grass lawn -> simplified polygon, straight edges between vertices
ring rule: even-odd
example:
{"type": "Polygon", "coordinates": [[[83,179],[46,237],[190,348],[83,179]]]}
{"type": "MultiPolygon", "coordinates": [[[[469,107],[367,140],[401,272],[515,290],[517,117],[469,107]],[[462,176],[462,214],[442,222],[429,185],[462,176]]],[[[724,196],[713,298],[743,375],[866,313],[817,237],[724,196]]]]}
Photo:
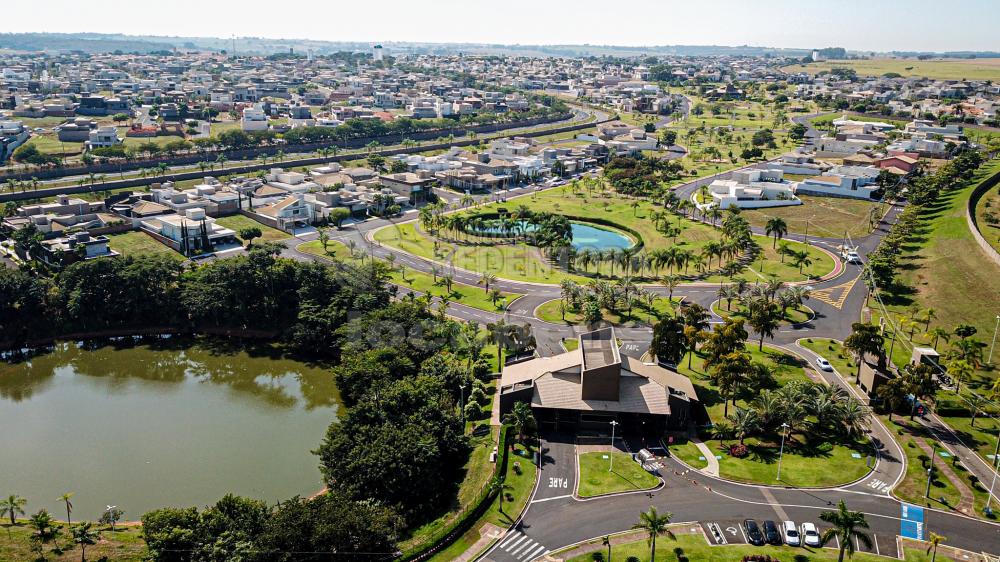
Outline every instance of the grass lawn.
{"type": "MultiPolygon", "coordinates": [[[[655,299],[652,310],[647,309],[644,304],[636,304],[631,316],[628,315],[628,311],[613,312],[608,310],[603,310],[604,319],[614,324],[635,323],[654,324],[659,317],[674,315],[674,308],[669,302],[667,297],[655,299]]],[[[539,306],[535,311],[535,316],[548,322],[560,324],[573,325],[582,324],[584,321],[582,312],[567,306],[564,320],[560,306],[562,299],[553,299],[539,306]]],[[[673,301],[674,307],[681,301],[676,296],[673,301]]]]}
{"type": "MultiPolygon", "coordinates": [[[[495,312],[504,309],[505,305],[521,295],[503,292],[495,305],[489,294],[481,287],[474,287],[458,283],[453,283],[451,291],[448,291],[441,276],[435,281],[434,276],[411,269],[401,270],[397,265],[391,274],[391,281],[396,284],[405,287],[440,298],[446,297],[452,302],[483,310],[495,312]]],[[[326,253],[319,240],[315,240],[298,245],[297,249],[302,252],[325,257],[335,257],[341,260],[353,261],[349,248],[338,241],[329,241],[326,253]]]]}
{"type": "MultiPolygon", "coordinates": [[[[738,562],[746,555],[769,555],[774,559],[802,562],[832,562],[838,559],[838,551],[832,548],[756,546],[744,545],[710,546],[701,534],[681,534],[680,529],[675,529],[676,540],[672,540],[666,536],[659,537],[657,541],[656,561],[669,562],[683,562],[689,560],[701,562],[738,562]]],[[[612,555],[614,560],[624,560],[633,555],[644,562],[649,560],[650,548],[645,539],[613,547],[612,555]]],[[[882,562],[899,559],[879,556],[870,553],[858,552],[850,559],[854,562],[882,562]]],[[[924,562],[930,559],[922,550],[906,549],[904,561],[909,562],[924,562]]],[[[592,562],[591,554],[587,554],[571,558],[567,562],[592,562]]],[[[952,562],[939,552],[937,560],[945,562],[952,562]]],[[[606,553],[606,549],[598,549],[602,552],[606,553]]]]}
{"type": "Polygon", "coordinates": [[[573,351],[579,348],[579,340],[576,338],[563,339],[563,345],[567,351],[573,351]]]}
{"type": "MultiPolygon", "coordinates": [[[[712,310],[724,318],[733,317],[746,319],[746,307],[736,302],[735,300],[730,303],[731,309],[727,309],[726,301],[722,301],[715,301],[712,305],[712,310]]],[[[810,308],[804,305],[800,305],[786,309],[783,319],[784,323],[796,324],[808,321],[814,314],[810,308]]]]}
{"type": "Polygon", "coordinates": [[[290,238],[292,236],[285,232],[265,225],[250,218],[239,214],[216,218],[216,223],[226,228],[233,230],[238,234],[241,229],[248,228],[259,228],[263,236],[254,240],[255,243],[274,241],[278,241],[290,238]]]}
{"type": "Polygon", "coordinates": [[[55,133],[45,133],[41,134],[33,133],[33,136],[25,144],[33,145],[41,152],[49,154],[57,154],[62,153],[67,156],[77,155],[83,152],[84,142],[60,142],[55,133]]]}
{"type": "MultiPolygon", "coordinates": [[[[938,202],[925,208],[913,235],[902,245],[896,291],[890,294],[883,293],[882,297],[895,322],[902,316],[911,317],[910,307],[915,305],[922,310],[933,308],[936,316],[930,327],[940,326],[950,331],[959,324],[969,324],[979,329],[976,337],[988,344],[993,331],[997,310],[986,303],[1000,303],[1000,267],[989,259],[973,238],[965,217],[965,209],[971,192],[979,182],[1000,171],[1000,159],[984,164],[974,179],[965,187],[942,194],[938,202]]],[[[984,390],[997,374],[981,371],[972,377],[971,385],[984,390]]],[[[894,354],[893,360],[908,362],[910,347],[897,341],[895,347],[904,349],[894,354]]],[[[922,324],[915,332],[914,343],[924,343],[927,338],[921,335],[925,330],[922,324]]],[[[907,326],[900,337],[909,339],[909,330],[907,326]]]]}
{"type": "Polygon", "coordinates": [[[684,437],[678,436],[674,436],[674,441],[668,447],[670,454],[676,457],[686,464],[694,468],[699,469],[705,468],[708,464],[704,457],[703,453],[694,444],[684,437]]]}
{"type": "Polygon", "coordinates": [[[787,66],[782,69],[793,73],[804,72],[815,74],[835,68],[853,68],[859,75],[870,76],[881,76],[892,71],[905,77],[912,76],[946,80],[1000,80],[1000,59],[934,59],[930,60],[883,58],[861,60],[834,60],[808,64],[787,66]]]}
{"type": "MultiPolygon", "coordinates": [[[[799,269],[790,258],[786,257],[782,260],[782,256],[771,245],[770,239],[755,235],[754,239],[761,248],[763,256],[763,263],[760,257],[736,275],[736,279],[743,278],[750,282],[770,280],[775,278],[790,282],[805,281],[821,277],[832,272],[836,266],[834,257],[816,247],[796,241],[784,240],[789,249],[798,252],[807,252],[812,263],[799,269]]],[[[731,281],[730,277],[724,277],[720,275],[712,275],[704,280],[710,282],[720,282],[731,281]]]]}
{"type": "Polygon", "coordinates": [[[871,232],[868,217],[872,209],[878,209],[881,205],[876,201],[804,195],[799,195],[803,205],[762,209],[748,209],[741,214],[754,226],[764,228],[769,218],[779,217],[787,223],[789,231],[798,234],[806,232],[806,223],[808,223],[808,234],[827,237],[842,237],[846,231],[855,238],[867,235],[871,232]]]}
{"type": "MultiPolygon", "coordinates": [[[[141,536],[141,526],[118,527],[114,533],[103,526],[93,526],[94,531],[100,529],[100,539],[97,544],[87,547],[86,554],[88,560],[98,560],[104,557],[111,562],[144,562],[148,555],[146,545],[141,536]]],[[[11,561],[35,560],[36,556],[32,551],[31,537],[34,533],[26,520],[21,520],[17,526],[3,525],[4,529],[0,530],[0,560],[11,561]]],[[[62,532],[57,542],[64,552],[58,555],[52,553],[53,543],[46,546],[47,560],[59,562],[75,562],[81,559],[80,547],[73,544],[69,531],[64,524],[57,524],[62,532]]],[[[56,512],[55,517],[60,517],[56,512]]]]}
{"type": "Polygon", "coordinates": [[[182,255],[143,232],[139,231],[130,231],[128,232],[108,235],[109,241],[109,247],[124,256],[151,255],[151,254],[168,256],[179,261],[183,261],[184,257],[182,255]]]}
{"type": "Polygon", "coordinates": [[[578,455],[579,469],[579,481],[577,493],[581,497],[590,497],[619,492],[651,489],[658,485],[660,480],[642,468],[640,464],[632,460],[630,455],[620,452],[589,452],[578,455]],[[612,456],[614,461],[613,469],[609,471],[612,456]]]}
{"type": "Polygon", "coordinates": [[[844,350],[841,343],[835,340],[823,338],[807,338],[799,341],[800,345],[816,353],[828,361],[835,370],[846,380],[852,381],[857,371],[857,365],[853,360],[849,353],[844,350]]]}
{"type": "MultiPolygon", "coordinates": [[[[539,249],[525,244],[502,244],[473,237],[451,238],[436,241],[421,231],[415,220],[379,230],[374,236],[377,241],[418,256],[477,272],[489,271],[507,279],[554,284],[568,278],[584,283],[598,276],[608,278],[618,275],[619,269],[608,263],[588,267],[585,271],[567,272],[553,266],[542,255],[539,249]]],[[[582,219],[603,219],[632,229],[643,239],[645,252],[674,246],[698,254],[706,243],[721,239],[718,230],[708,225],[679,216],[670,217],[670,224],[682,229],[676,239],[663,236],[650,219],[651,213],[661,209],[649,201],[620,198],[606,193],[588,193],[581,188],[574,193],[572,184],[518,199],[502,206],[508,209],[523,205],[536,212],[552,212],[582,219]]],[[[757,260],[738,275],[751,281],[775,277],[788,281],[799,281],[826,274],[834,269],[833,258],[816,248],[789,241],[789,246],[798,251],[808,251],[813,263],[799,271],[790,260],[781,261],[781,257],[765,237],[756,237],[763,250],[764,261],[757,260]]],[[[658,277],[670,271],[643,272],[648,277],[658,277]]],[[[484,206],[484,210],[494,210],[497,203],[484,206]]]]}

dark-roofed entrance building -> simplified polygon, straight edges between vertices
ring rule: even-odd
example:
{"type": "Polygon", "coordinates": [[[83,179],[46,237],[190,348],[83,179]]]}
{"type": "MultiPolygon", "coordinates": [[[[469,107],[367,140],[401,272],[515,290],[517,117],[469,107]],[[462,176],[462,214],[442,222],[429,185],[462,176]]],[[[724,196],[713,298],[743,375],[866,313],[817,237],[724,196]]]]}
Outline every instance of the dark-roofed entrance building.
{"type": "Polygon", "coordinates": [[[588,435],[609,433],[611,420],[622,424],[618,431],[656,435],[670,429],[687,428],[698,400],[694,387],[688,378],[671,370],[633,358],[620,355],[614,329],[605,328],[579,335],[578,349],[554,356],[537,358],[505,366],[501,377],[500,400],[501,418],[518,401],[530,403],[537,419],[542,428],[588,435]]]}

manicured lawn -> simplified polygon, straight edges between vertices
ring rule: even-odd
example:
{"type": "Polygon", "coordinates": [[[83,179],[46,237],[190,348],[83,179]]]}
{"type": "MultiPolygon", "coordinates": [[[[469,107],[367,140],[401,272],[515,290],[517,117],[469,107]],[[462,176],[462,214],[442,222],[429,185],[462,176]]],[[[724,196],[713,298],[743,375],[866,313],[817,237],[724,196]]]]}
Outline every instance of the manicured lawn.
{"type": "MultiPolygon", "coordinates": [[[[489,293],[485,291],[483,287],[474,287],[458,283],[453,283],[450,293],[440,275],[435,281],[434,276],[408,268],[404,270],[396,265],[391,275],[391,281],[398,285],[440,298],[446,297],[452,302],[487,311],[494,311],[503,310],[506,304],[519,296],[518,294],[502,292],[501,297],[494,303],[489,293]]],[[[351,261],[350,249],[338,241],[330,241],[325,252],[320,241],[315,240],[296,246],[299,251],[325,257],[335,257],[342,260],[351,261]]]]}
{"type": "Polygon", "coordinates": [[[640,464],[632,460],[630,455],[620,452],[589,452],[578,455],[579,469],[579,481],[577,493],[581,497],[590,497],[619,492],[650,489],[656,487],[660,480],[642,468],[640,464]],[[613,468],[610,464],[612,457],[614,461],[613,468]]]}
{"type": "MultiPolygon", "coordinates": [[[[829,562],[836,561],[838,557],[838,550],[831,548],[757,546],[743,545],[710,546],[702,534],[681,534],[681,529],[675,529],[676,539],[672,540],[666,536],[659,537],[657,541],[656,561],[669,562],[683,562],[687,560],[701,562],[738,562],[748,555],[769,555],[774,559],[801,562],[829,562]]],[[[612,555],[614,560],[624,560],[633,555],[643,562],[649,561],[650,548],[645,539],[613,547],[612,555]]],[[[879,556],[870,553],[858,552],[850,559],[854,562],[883,562],[899,559],[879,556]]],[[[924,562],[930,559],[923,551],[908,549],[905,553],[905,562],[924,562]]],[[[569,558],[568,562],[592,562],[591,554],[569,558]]],[[[936,560],[949,562],[951,561],[939,553],[936,560]]],[[[602,552],[606,553],[606,549],[598,549],[602,552]]]]}
{"type": "MultiPolygon", "coordinates": [[[[141,526],[118,527],[114,532],[96,525],[91,529],[100,530],[100,539],[97,544],[87,547],[86,554],[88,560],[98,560],[105,556],[109,562],[142,562],[147,560],[148,552],[141,535],[141,526]]],[[[21,520],[17,526],[11,527],[6,523],[0,531],[0,560],[9,561],[20,561],[33,560],[37,557],[32,552],[32,529],[26,520],[21,520]]],[[[57,524],[62,532],[57,542],[64,551],[60,556],[52,553],[53,543],[46,546],[47,560],[62,562],[75,562],[81,559],[80,547],[73,544],[69,531],[64,524],[57,524]]],[[[60,517],[56,512],[53,517],[60,517]]]]}
{"type": "Polygon", "coordinates": [[[799,234],[805,233],[807,222],[809,236],[843,237],[845,231],[855,238],[867,235],[871,232],[868,218],[872,209],[878,209],[881,205],[875,201],[804,195],[799,195],[803,205],[754,210],[750,208],[741,214],[754,226],[764,228],[769,218],[776,217],[785,220],[789,232],[799,234]]]}
{"type": "MultiPolygon", "coordinates": [[[[722,301],[715,301],[712,306],[712,310],[724,318],[732,317],[737,318],[746,318],[746,307],[738,303],[734,300],[728,305],[725,300],[722,301]],[[728,310],[727,305],[732,307],[728,310]]],[[[813,315],[813,311],[808,307],[804,305],[787,308],[782,322],[794,324],[805,322],[809,320],[813,315]]]]}
{"type": "MultiPolygon", "coordinates": [[[[539,249],[522,243],[508,245],[471,237],[435,241],[419,229],[416,222],[407,222],[377,231],[374,237],[377,241],[415,255],[445,263],[453,263],[456,267],[477,272],[489,271],[507,279],[555,284],[567,278],[584,284],[596,276],[607,278],[620,275],[619,267],[604,263],[571,273],[555,267],[542,255],[539,249]]],[[[574,195],[572,186],[564,186],[503,205],[509,209],[523,204],[532,210],[558,213],[573,217],[608,220],[636,231],[645,243],[643,251],[648,252],[673,246],[698,254],[706,243],[721,239],[716,228],[683,217],[672,216],[669,223],[682,229],[676,239],[663,236],[650,219],[651,213],[660,208],[647,201],[626,199],[599,193],[589,194],[581,188],[574,195]],[[631,203],[639,203],[634,209],[631,203]]],[[[800,281],[827,274],[834,269],[833,258],[816,248],[792,241],[787,242],[793,250],[809,252],[812,263],[801,271],[788,258],[782,263],[781,257],[771,246],[769,239],[756,237],[763,250],[764,261],[757,260],[737,276],[753,281],[775,277],[788,281],[800,281]]],[[[644,271],[642,276],[656,278],[671,272],[665,269],[658,271],[644,271]]],[[[719,282],[718,275],[708,279],[719,282]]]]}
{"type": "Polygon", "coordinates": [[[567,351],[571,351],[575,350],[579,348],[579,340],[575,338],[563,339],[563,344],[567,351]]]}
{"type": "Polygon", "coordinates": [[[124,256],[151,255],[163,255],[168,256],[179,261],[183,261],[184,257],[182,255],[143,232],[139,231],[131,231],[123,233],[108,235],[109,241],[109,247],[124,256]]]}
{"type": "Polygon", "coordinates": [[[815,74],[824,70],[828,71],[834,68],[853,68],[859,75],[870,76],[880,76],[892,72],[905,76],[913,76],[947,80],[1000,80],[1000,59],[936,59],[930,60],[878,58],[863,60],[834,60],[808,64],[787,66],[782,69],[792,73],[805,72],[815,74]]]}
{"type": "Polygon", "coordinates": [[[505,482],[511,488],[504,491],[504,498],[501,513],[500,508],[500,496],[496,498],[484,516],[486,520],[505,529],[515,520],[528,501],[534,488],[536,472],[537,468],[534,463],[533,456],[536,449],[522,444],[516,444],[508,459],[508,463],[505,482]]]}
{"type": "MultiPolygon", "coordinates": [[[[674,310],[667,298],[658,298],[654,303],[651,311],[642,304],[636,304],[630,317],[627,310],[615,312],[604,310],[604,319],[614,324],[620,324],[632,322],[651,324],[656,322],[657,318],[664,316],[673,316],[674,310]]],[[[584,320],[582,312],[576,309],[566,308],[564,321],[560,306],[562,299],[554,299],[539,306],[535,311],[535,316],[548,322],[571,325],[581,324],[584,320]]],[[[675,307],[680,301],[676,296],[673,302],[675,307]]]]}
{"type": "Polygon", "coordinates": [[[226,228],[233,230],[238,234],[241,229],[248,228],[259,228],[262,234],[261,238],[254,239],[255,243],[284,240],[292,236],[285,232],[265,225],[243,215],[238,214],[217,218],[216,223],[226,228]]]}
{"type": "Polygon", "coordinates": [[[831,339],[821,338],[800,339],[799,344],[806,348],[811,350],[830,362],[831,365],[845,380],[852,381],[857,371],[857,364],[854,362],[849,353],[844,350],[840,342],[831,339]]]}
{"type": "Polygon", "coordinates": [[[739,481],[768,484],[779,484],[800,487],[823,487],[839,485],[857,480],[869,472],[866,462],[866,457],[875,453],[868,442],[840,443],[819,442],[811,436],[797,434],[786,440],[781,463],[781,481],[776,480],[780,445],[780,438],[757,439],[748,437],[745,442],[750,454],[742,459],[728,455],[728,445],[737,442],[733,440],[706,439],[705,443],[719,458],[720,476],[739,481]]]}
{"type": "Polygon", "coordinates": [[[700,469],[706,467],[708,463],[703,454],[693,443],[684,437],[674,436],[674,442],[668,445],[669,453],[693,468],[700,469]]]}
{"type": "Polygon", "coordinates": [[[33,135],[26,144],[30,144],[36,146],[40,152],[51,154],[56,154],[63,153],[67,156],[80,154],[83,150],[84,146],[84,142],[60,142],[55,133],[49,133],[37,134],[33,133],[33,135]]]}

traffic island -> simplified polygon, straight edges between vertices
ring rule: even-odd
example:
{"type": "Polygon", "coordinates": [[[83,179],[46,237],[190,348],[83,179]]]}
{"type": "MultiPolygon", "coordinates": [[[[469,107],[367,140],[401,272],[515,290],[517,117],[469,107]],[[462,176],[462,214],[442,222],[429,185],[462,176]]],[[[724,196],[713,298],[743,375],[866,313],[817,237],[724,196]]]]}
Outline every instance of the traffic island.
{"type": "Polygon", "coordinates": [[[660,479],[647,471],[627,453],[613,451],[584,452],[578,455],[579,478],[577,496],[581,498],[589,498],[611,494],[654,489],[660,485],[660,479]]]}

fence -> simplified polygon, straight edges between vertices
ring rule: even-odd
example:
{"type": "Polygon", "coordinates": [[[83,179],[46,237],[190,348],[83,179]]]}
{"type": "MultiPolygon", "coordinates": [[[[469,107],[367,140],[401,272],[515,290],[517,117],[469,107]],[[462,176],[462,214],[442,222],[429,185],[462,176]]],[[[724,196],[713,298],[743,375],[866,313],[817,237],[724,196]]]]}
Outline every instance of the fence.
{"type": "Polygon", "coordinates": [[[979,245],[990,259],[999,266],[1000,264],[1000,253],[985,239],[980,230],[976,216],[976,208],[980,200],[986,193],[1000,182],[1000,171],[981,182],[973,191],[970,195],[967,206],[965,210],[967,223],[974,238],[979,245]]]}
{"type": "Polygon", "coordinates": [[[502,425],[499,432],[498,445],[499,456],[489,480],[476,497],[453,521],[434,534],[422,544],[396,558],[398,562],[419,562],[427,559],[449,546],[472,527],[487,510],[496,496],[501,492],[500,487],[492,485],[496,480],[505,476],[509,452],[509,438],[508,426],[502,425]]]}

